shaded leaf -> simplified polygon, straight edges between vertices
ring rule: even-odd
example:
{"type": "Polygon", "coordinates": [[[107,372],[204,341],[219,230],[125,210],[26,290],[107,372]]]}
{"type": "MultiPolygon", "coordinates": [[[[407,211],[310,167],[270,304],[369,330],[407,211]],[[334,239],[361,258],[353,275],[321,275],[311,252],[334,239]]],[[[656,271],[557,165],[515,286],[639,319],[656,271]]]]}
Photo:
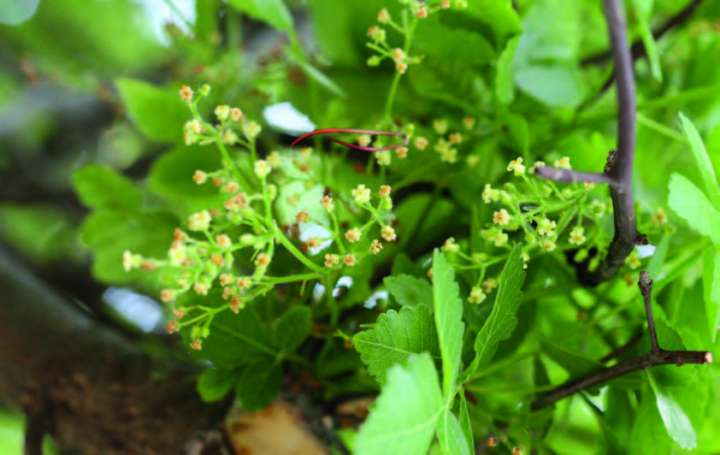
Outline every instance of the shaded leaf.
{"type": "Polygon", "coordinates": [[[117,87],[128,115],[140,131],[150,139],[161,142],[179,142],[182,138],[182,129],[184,124],[191,116],[189,110],[180,99],[175,89],[158,87],[139,80],[123,78],[114,81],[117,87]]]}
{"type": "Polygon", "coordinates": [[[650,370],[645,370],[650,384],[655,395],[657,407],[666,429],[671,438],[681,447],[685,449],[692,449],[696,447],[697,441],[695,431],[688,417],[676,401],[668,394],[663,391],[656,382],[650,370]]]}
{"type": "Polygon", "coordinates": [[[282,0],[229,0],[228,3],[236,9],[247,14],[253,18],[264,22],[279,30],[290,33],[293,29],[293,19],[288,9],[282,0]]]}
{"type": "Polygon", "coordinates": [[[523,264],[520,246],[516,246],[511,252],[499,278],[499,289],[490,315],[475,339],[474,347],[476,355],[467,373],[472,374],[491,360],[497,348],[499,342],[509,337],[517,324],[516,313],[521,301],[521,290],[524,280],[523,264]]]}
{"type": "Polygon", "coordinates": [[[280,388],[282,381],[282,368],[277,364],[265,362],[251,364],[244,367],[239,375],[235,384],[236,399],[241,407],[245,410],[252,411],[262,409],[266,407],[274,400],[280,388]]]}
{"type": "Polygon", "coordinates": [[[672,174],[669,185],[668,206],[677,214],[687,222],[689,227],[695,231],[710,238],[715,245],[720,245],[720,214],[701,190],[685,177],[679,174],[672,174]]]}
{"type": "Polygon", "coordinates": [[[386,277],[383,281],[385,286],[393,297],[397,300],[400,305],[405,306],[413,306],[418,305],[432,307],[433,290],[430,284],[425,279],[417,278],[413,276],[404,274],[386,277]]]}
{"type": "Polygon", "coordinates": [[[398,312],[392,310],[380,315],[372,328],[356,334],[353,338],[353,344],[360,354],[362,359],[368,366],[368,370],[380,383],[385,380],[387,370],[392,366],[398,363],[402,363],[413,354],[428,352],[434,356],[439,352],[435,326],[429,306],[414,306],[412,307],[404,307],[398,312]]]}
{"type": "Polygon", "coordinates": [[[97,165],[88,165],[74,172],[72,179],[74,188],[83,204],[90,208],[97,209],[138,209],[143,199],[142,191],[129,179],[109,167],[97,165]]]}
{"type": "Polygon", "coordinates": [[[441,450],[444,455],[469,455],[471,452],[464,434],[456,416],[448,410],[445,410],[438,421],[437,432],[441,450]]]}
{"type": "Polygon", "coordinates": [[[295,351],[309,335],[311,330],[312,318],[311,310],[307,307],[303,306],[293,306],[284,313],[274,324],[274,344],[283,352],[289,353],[295,351]]]}
{"type": "Polygon", "coordinates": [[[682,127],[688,140],[697,166],[702,178],[705,188],[705,193],[708,197],[716,209],[720,210],[720,186],[717,179],[712,162],[699,133],[692,122],[684,115],[680,112],[679,116],[682,127]]]}
{"type": "Polygon", "coordinates": [[[217,368],[208,368],[201,373],[198,377],[197,384],[197,390],[203,401],[208,402],[215,402],[223,399],[229,393],[233,386],[236,378],[231,371],[217,368]]]}
{"type": "Polygon", "coordinates": [[[463,305],[460,297],[459,288],[455,280],[454,272],[444,255],[438,250],[434,250],[432,268],[433,274],[433,297],[435,322],[442,359],[443,387],[445,397],[448,401],[454,396],[456,379],[460,368],[464,327],[462,320],[463,305]]]}

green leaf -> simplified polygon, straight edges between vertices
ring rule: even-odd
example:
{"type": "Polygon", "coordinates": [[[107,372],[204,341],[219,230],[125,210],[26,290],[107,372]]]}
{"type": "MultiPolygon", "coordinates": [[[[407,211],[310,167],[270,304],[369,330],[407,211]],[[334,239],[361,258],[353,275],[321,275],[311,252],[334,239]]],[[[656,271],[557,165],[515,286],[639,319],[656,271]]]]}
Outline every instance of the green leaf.
{"type": "Polygon", "coordinates": [[[258,362],[243,367],[235,385],[236,400],[243,409],[249,411],[253,411],[262,409],[268,406],[278,394],[282,381],[282,368],[277,364],[270,362],[258,362]]]}
{"type": "Polygon", "coordinates": [[[687,450],[696,448],[697,443],[695,431],[688,417],[683,410],[673,398],[662,390],[656,382],[650,370],[645,370],[650,384],[655,395],[657,407],[666,429],[671,438],[681,447],[687,450]]]}
{"type": "Polygon", "coordinates": [[[426,352],[434,356],[439,352],[435,327],[429,306],[404,307],[398,312],[392,310],[380,315],[372,328],[356,334],[353,338],[353,344],[363,360],[368,366],[368,370],[381,384],[385,379],[387,370],[395,364],[402,363],[411,355],[426,352]]]}
{"type": "Polygon", "coordinates": [[[460,394],[460,417],[459,415],[460,424],[467,442],[467,446],[471,448],[475,446],[474,443],[474,438],[472,425],[471,418],[469,413],[469,409],[465,395],[463,390],[460,394]]]}
{"type": "Polygon", "coordinates": [[[74,172],[72,178],[74,188],[83,204],[90,208],[97,209],[137,209],[143,201],[143,193],[132,181],[108,167],[96,165],[88,165],[74,172]]]}
{"type": "Polygon", "coordinates": [[[550,64],[538,64],[516,67],[514,73],[515,81],[518,87],[529,95],[541,102],[551,107],[575,107],[584,99],[586,88],[581,73],[576,66],[563,63],[552,63],[550,64]]]}
{"type": "Polygon", "coordinates": [[[273,325],[274,337],[274,344],[281,350],[287,353],[294,352],[310,334],[312,322],[312,312],[307,306],[293,306],[284,313],[273,325]]]}
{"type": "Polygon", "coordinates": [[[387,381],[375,403],[366,421],[361,427],[355,443],[355,454],[360,455],[399,454],[408,455],[425,455],[429,449],[443,405],[437,374],[432,359],[428,353],[410,356],[406,366],[395,365],[388,370],[387,381]]]}
{"type": "Polygon", "coordinates": [[[512,102],[514,97],[513,63],[514,55],[520,40],[518,36],[509,41],[506,47],[500,55],[497,64],[495,78],[495,95],[500,103],[506,105],[512,102]]]}
{"type": "Polygon", "coordinates": [[[84,252],[82,248],[78,248],[77,231],[73,225],[72,213],[62,210],[55,206],[47,204],[3,203],[0,206],[0,238],[6,243],[39,263],[55,261],[71,262],[80,262],[84,260],[84,252]]]}
{"type": "MultiPolygon", "coordinates": [[[[220,312],[214,319],[210,327],[209,336],[203,340],[203,349],[192,354],[197,358],[210,361],[217,367],[229,369],[241,365],[273,362],[281,352],[274,342],[271,328],[259,317],[255,303],[251,304],[237,314],[227,311],[220,312]]],[[[184,328],[180,331],[186,341],[190,343],[190,328],[184,328]]],[[[220,299],[219,291],[215,290],[209,296],[220,299]]],[[[204,298],[196,296],[191,296],[188,298],[199,299],[204,298]]]]}
{"type": "Polygon", "coordinates": [[[680,112],[679,117],[684,131],[690,144],[690,147],[701,175],[705,188],[705,192],[716,209],[720,210],[720,186],[717,179],[712,162],[699,133],[692,122],[684,115],[680,112]]]}
{"type": "Polygon", "coordinates": [[[709,328],[711,340],[715,342],[720,322],[720,248],[715,248],[714,251],[710,250],[705,253],[703,278],[705,307],[709,328]]]}
{"type": "Polygon", "coordinates": [[[521,290],[524,280],[523,264],[520,246],[516,246],[511,252],[499,278],[499,289],[490,315],[476,337],[474,345],[476,355],[468,371],[470,375],[489,362],[494,354],[500,341],[510,337],[517,323],[516,313],[521,302],[521,290]]]}
{"type": "Polygon", "coordinates": [[[288,9],[282,0],[229,0],[228,3],[236,9],[247,14],[253,18],[264,22],[281,31],[288,33],[293,32],[293,19],[288,9]]]}
{"type": "Polygon", "coordinates": [[[161,258],[165,256],[172,240],[172,233],[177,224],[175,218],[160,212],[148,213],[120,210],[101,210],[92,213],[85,220],[81,229],[81,240],[92,250],[94,255],[92,267],[93,275],[101,281],[115,284],[132,282],[150,276],[147,271],[138,270],[128,273],[123,270],[122,258],[123,252],[127,250],[149,257],[161,258]]]}
{"type": "Polygon", "coordinates": [[[446,409],[438,421],[437,432],[441,450],[444,455],[469,455],[471,452],[464,434],[457,417],[453,413],[446,409]]]}
{"type": "Polygon", "coordinates": [[[214,402],[222,400],[231,390],[237,377],[229,370],[214,368],[208,368],[199,375],[196,386],[197,390],[203,401],[208,402],[214,402]]]}
{"type": "Polygon", "coordinates": [[[672,174],[669,185],[668,206],[677,214],[687,222],[689,227],[702,235],[709,237],[715,245],[720,245],[720,213],[707,198],[704,193],[685,177],[679,174],[672,174]]]}
{"type": "Polygon", "coordinates": [[[417,278],[413,276],[404,274],[386,277],[383,282],[385,286],[393,297],[397,300],[400,305],[405,306],[423,306],[432,307],[432,303],[433,291],[431,286],[425,279],[417,278]]]}
{"type": "Polygon", "coordinates": [[[662,81],[662,72],[660,64],[660,59],[650,25],[653,6],[653,0],[633,0],[632,3],[636,18],[638,22],[639,33],[648,57],[653,77],[660,82],[662,81]]]}
{"type": "Polygon", "coordinates": [[[296,180],[282,186],[275,203],[279,223],[282,225],[291,225],[295,223],[296,215],[301,211],[306,211],[310,216],[311,222],[326,226],[330,225],[328,214],[318,202],[322,199],[324,192],[324,186],[309,182],[296,180]]]}
{"type": "Polygon", "coordinates": [[[454,395],[456,379],[460,368],[461,361],[464,326],[462,319],[463,306],[458,286],[455,280],[454,272],[444,256],[439,250],[434,250],[432,268],[433,274],[433,294],[435,322],[442,359],[443,383],[443,389],[446,400],[450,401],[454,395]]]}
{"type": "Polygon", "coordinates": [[[179,142],[182,138],[182,129],[185,122],[191,117],[188,107],[184,105],[175,89],[157,87],[140,80],[122,78],[115,81],[117,87],[128,115],[143,134],[154,141],[163,142],[179,142]]]}
{"type": "Polygon", "coordinates": [[[179,147],[162,155],[153,163],[148,180],[149,188],[155,193],[167,201],[178,215],[183,218],[196,211],[221,207],[224,197],[216,187],[210,183],[198,185],[192,179],[195,170],[212,171],[221,168],[219,155],[215,151],[203,150],[198,147],[179,147]]]}

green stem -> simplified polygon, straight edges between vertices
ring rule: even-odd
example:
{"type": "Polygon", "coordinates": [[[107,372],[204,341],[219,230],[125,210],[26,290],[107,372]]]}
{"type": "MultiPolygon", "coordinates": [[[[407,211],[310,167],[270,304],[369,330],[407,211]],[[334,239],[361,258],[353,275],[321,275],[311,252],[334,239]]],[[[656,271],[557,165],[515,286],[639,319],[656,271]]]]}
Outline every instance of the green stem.
{"type": "MultiPolygon", "coordinates": [[[[391,84],[385,106],[384,121],[388,124],[390,124],[392,119],[392,112],[400,81],[402,77],[402,73],[396,71],[391,84]]],[[[414,33],[417,23],[417,18],[413,15],[408,27],[407,13],[403,11],[403,30],[405,30],[403,50],[406,56],[408,56],[412,43],[414,33]]]]}
{"type": "Polygon", "coordinates": [[[274,225],[275,236],[280,243],[284,246],[286,250],[302,263],[312,270],[318,273],[322,274],[324,270],[320,266],[316,264],[306,256],[288,239],[277,225],[274,225]]]}

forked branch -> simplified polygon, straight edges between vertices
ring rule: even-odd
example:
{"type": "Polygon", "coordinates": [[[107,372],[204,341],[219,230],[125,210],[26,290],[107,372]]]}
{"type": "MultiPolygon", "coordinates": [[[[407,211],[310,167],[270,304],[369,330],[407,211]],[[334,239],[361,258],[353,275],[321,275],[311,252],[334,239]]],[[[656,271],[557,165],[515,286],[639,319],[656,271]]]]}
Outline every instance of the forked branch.
{"type": "Polygon", "coordinates": [[[712,362],[712,353],[707,351],[668,351],[661,349],[658,343],[652,309],[652,281],[644,270],[640,275],[638,285],[642,295],[645,308],[650,344],[650,352],[642,356],[628,359],[620,362],[613,366],[597,370],[583,377],[571,380],[543,395],[531,404],[531,409],[536,410],[546,407],[566,397],[591,387],[603,384],[611,380],[630,373],[655,366],[673,364],[680,366],[686,364],[704,364],[712,362]]]}
{"type": "Polygon", "coordinates": [[[603,263],[595,271],[581,270],[579,277],[584,284],[595,285],[612,277],[622,265],[639,238],[636,227],[636,220],[632,187],[632,178],[635,149],[636,121],[636,106],[632,56],[628,44],[625,21],[619,0],[604,0],[604,10],[607,21],[615,66],[615,78],[617,83],[618,129],[617,150],[610,153],[603,173],[584,173],[542,166],[536,169],[536,175],[561,182],[582,182],[605,183],[609,184],[614,211],[614,236],[603,263]]]}

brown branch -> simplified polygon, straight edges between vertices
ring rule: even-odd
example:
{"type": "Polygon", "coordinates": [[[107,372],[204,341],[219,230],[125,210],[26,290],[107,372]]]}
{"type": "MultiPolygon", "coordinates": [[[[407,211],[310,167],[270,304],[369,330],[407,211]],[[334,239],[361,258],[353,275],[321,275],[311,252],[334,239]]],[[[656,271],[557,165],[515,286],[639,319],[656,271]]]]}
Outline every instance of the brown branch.
{"type": "Polygon", "coordinates": [[[539,166],[535,168],[535,174],[546,179],[564,183],[581,183],[585,182],[590,183],[602,183],[610,185],[614,184],[610,177],[603,173],[592,173],[575,171],[570,169],[558,168],[547,166],[539,166]]]}
{"type": "MultiPolygon", "coordinates": [[[[684,24],[693,14],[700,5],[703,0],[691,0],[687,5],[665,21],[660,26],[653,30],[652,35],[655,40],[662,38],[665,34],[674,28],[684,24]]],[[[581,65],[585,66],[590,65],[602,64],[612,57],[612,51],[608,49],[588,56],[581,60],[581,65]]],[[[631,46],[631,53],[634,61],[646,55],[646,51],[642,39],[636,39],[631,46]]]]}
{"type": "Polygon", "coordinates": [[[167,453],[182,454],[191,442],[201,435],[219,429],[228,404],[206,405],[198,397],[193,380],[196,372],[193,366],[147,355],[137,346],[114,331],[98,323],[74,304],[59,297],[13,260],[0,247],[0,333],[2,337],[0,344],[0,403],[23,410],[28,417],[26,436],[26,453],[35,454],[45,432],[53,437],[60,448],[75,449],[81,453],[126,454],[167,453]]]}
{"type": "Polygon", "coordinates": [[[674,364],[678,366],[686,364],[704,364],[712,362],[712,353],[707,351],[666,351],[661,349],[658,344],[651,304],[652,296],[652,282],[646,272],[642,271],[638,285],[642,294],[645,307],[651,346],[649,353],[642,356],[622,361],[615,365],[597,370],[585,376],[568,381],[544,395],[531,404],[531,409],[536,410],[546,407],[566,397],[588,388],[602,384],[619,377],[644,369],[656,366],[674,364]]]}
{"type": "MultiPolygon", "coordinates": [[[[617,82],[618,126],[617,152],[610,152],[603,174],[593,174],[572,172],[568,173],[560,173],[559,177],[570,179],[592,178],[596,181],[603,181],[609,183],[614,215],[614,236],[604,260],[595,272],[585,269],[580,271],[579,278],[584,284],[595,285],[611,278],[623,264],[638,239],[634,203],[632,192],[632,176],[635,150],[636,114],[635,88],[632,59],[628,45],[625,20],[618,0],[604,0],[604,9],[608,26],[615,64],[615,78],[617,82]]],[[[558,173],[558,171],[541,167],[539,175],[548,178],[558,173]]]]}

